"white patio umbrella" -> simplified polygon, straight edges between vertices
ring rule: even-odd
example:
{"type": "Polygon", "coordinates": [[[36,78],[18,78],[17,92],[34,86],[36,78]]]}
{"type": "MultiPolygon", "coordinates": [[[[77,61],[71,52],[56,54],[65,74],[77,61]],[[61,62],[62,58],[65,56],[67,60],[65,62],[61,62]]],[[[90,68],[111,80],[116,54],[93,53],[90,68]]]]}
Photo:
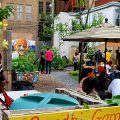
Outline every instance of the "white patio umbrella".
{"type": "Polygon", "coordinates": [[[63,41],[72,41],[87,42],[105,42],[107,38],[107,42],[120,42],[120,28],[118,27],[110,26],[108,27],[101,27],[93,28],[86,30],[83,31],[75,34],[73,35],[68,36],[64,38],[63,37],[63,41]]]}

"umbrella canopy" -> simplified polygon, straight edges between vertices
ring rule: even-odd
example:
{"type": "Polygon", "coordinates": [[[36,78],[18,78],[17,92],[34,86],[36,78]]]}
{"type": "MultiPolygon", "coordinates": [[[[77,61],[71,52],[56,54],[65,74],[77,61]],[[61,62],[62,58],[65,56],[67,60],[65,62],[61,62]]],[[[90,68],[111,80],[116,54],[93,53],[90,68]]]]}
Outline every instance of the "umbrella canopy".
{"type": "Polygon", "coordinates": [[[107,42],[120,42],[120,28],[116,27],[104,27],[100,28],[97,32],[93,33],[93,34],[90,38],[94,40],[95,41],[99,41],[99,42],[103,41],[103,42],[107,40],[107,42]]]}
{"type": "Polygon", "coordinates": [[[106,26],[108,27],[101,27],[93,28],[86,30],[83,31],[75,34],[73,35],[68,36],[63,39],[63,41],[72,41],[87,42],[107,42],[105,41],[110,42],[120,42],[120,28],[118,27],[110,26],[106,26]]]}

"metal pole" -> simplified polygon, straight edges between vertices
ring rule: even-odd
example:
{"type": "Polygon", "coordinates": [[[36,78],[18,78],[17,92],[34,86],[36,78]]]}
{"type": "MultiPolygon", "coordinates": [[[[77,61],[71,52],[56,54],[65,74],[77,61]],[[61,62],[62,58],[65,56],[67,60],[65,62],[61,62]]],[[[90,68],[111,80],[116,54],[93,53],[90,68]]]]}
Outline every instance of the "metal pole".
{"type": "Polygon", "coordinates": [[[84,42],[79,42],[79,47],[80,55],[80,59],[79,72],[79,82],[80,84],[81,76],[82,68],[83,56],[83,48],[84,42]]]}
{"type": "Polygon", "coordinates": [[[107,43],[107,39],[105,39],[105,58],[104,69],[105,69],[104,74],[104,78],[106,75],[106,61],[107,63],[106,59],[106,55],[107,43]]]}
{"type": "MultiPolygon", "coordinates": [[[[54,27],[54,4],[55,6],[54,2],[56,1],[52,0],[52,1],[51,14],[52,20],[52,24],[54,27]]],[[[54,32],[52,35],[51,46],[55,45],[54,44],[54,32]]]]}

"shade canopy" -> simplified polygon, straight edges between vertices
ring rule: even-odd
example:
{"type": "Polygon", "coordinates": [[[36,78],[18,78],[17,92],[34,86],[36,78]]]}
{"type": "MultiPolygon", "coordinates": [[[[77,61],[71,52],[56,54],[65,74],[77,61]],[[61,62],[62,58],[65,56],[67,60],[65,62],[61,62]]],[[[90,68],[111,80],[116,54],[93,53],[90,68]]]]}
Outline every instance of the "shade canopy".
{"type": "Polygon", "coordinates": [[[93,28],[86,30],[83,31],[75,34],[73,35],[68,36],[63,39],[63,41],[72,41],[87,42],[107,42],[105,41],[110,42],[120,42],[120,28],[118,27],[110,26],[106,26],[108,27],[101,27],[93,28]]]}

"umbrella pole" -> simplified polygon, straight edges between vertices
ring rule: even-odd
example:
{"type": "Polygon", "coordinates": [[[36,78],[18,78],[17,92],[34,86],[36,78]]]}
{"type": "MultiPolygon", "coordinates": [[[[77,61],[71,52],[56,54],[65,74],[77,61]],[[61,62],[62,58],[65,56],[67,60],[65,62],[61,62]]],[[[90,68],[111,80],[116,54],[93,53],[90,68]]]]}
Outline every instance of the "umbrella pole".
{"type": "Polygon", "coordinates": [[[107,39],[105,39],[105,56],[104,69],[105,69],[104,72],[104,77],[106,77],[106,61],[107,63],[106,59],[106,55],[107,43],[107,39]]]}
{"type": "Polygon", "coordinates": [[[80,59],[79,72],[79,84],[81,79],[82,66],[83,54],[83,47],[84,43],[83,42],[79,42],[79,47],[80,55],[80,59]]]}

